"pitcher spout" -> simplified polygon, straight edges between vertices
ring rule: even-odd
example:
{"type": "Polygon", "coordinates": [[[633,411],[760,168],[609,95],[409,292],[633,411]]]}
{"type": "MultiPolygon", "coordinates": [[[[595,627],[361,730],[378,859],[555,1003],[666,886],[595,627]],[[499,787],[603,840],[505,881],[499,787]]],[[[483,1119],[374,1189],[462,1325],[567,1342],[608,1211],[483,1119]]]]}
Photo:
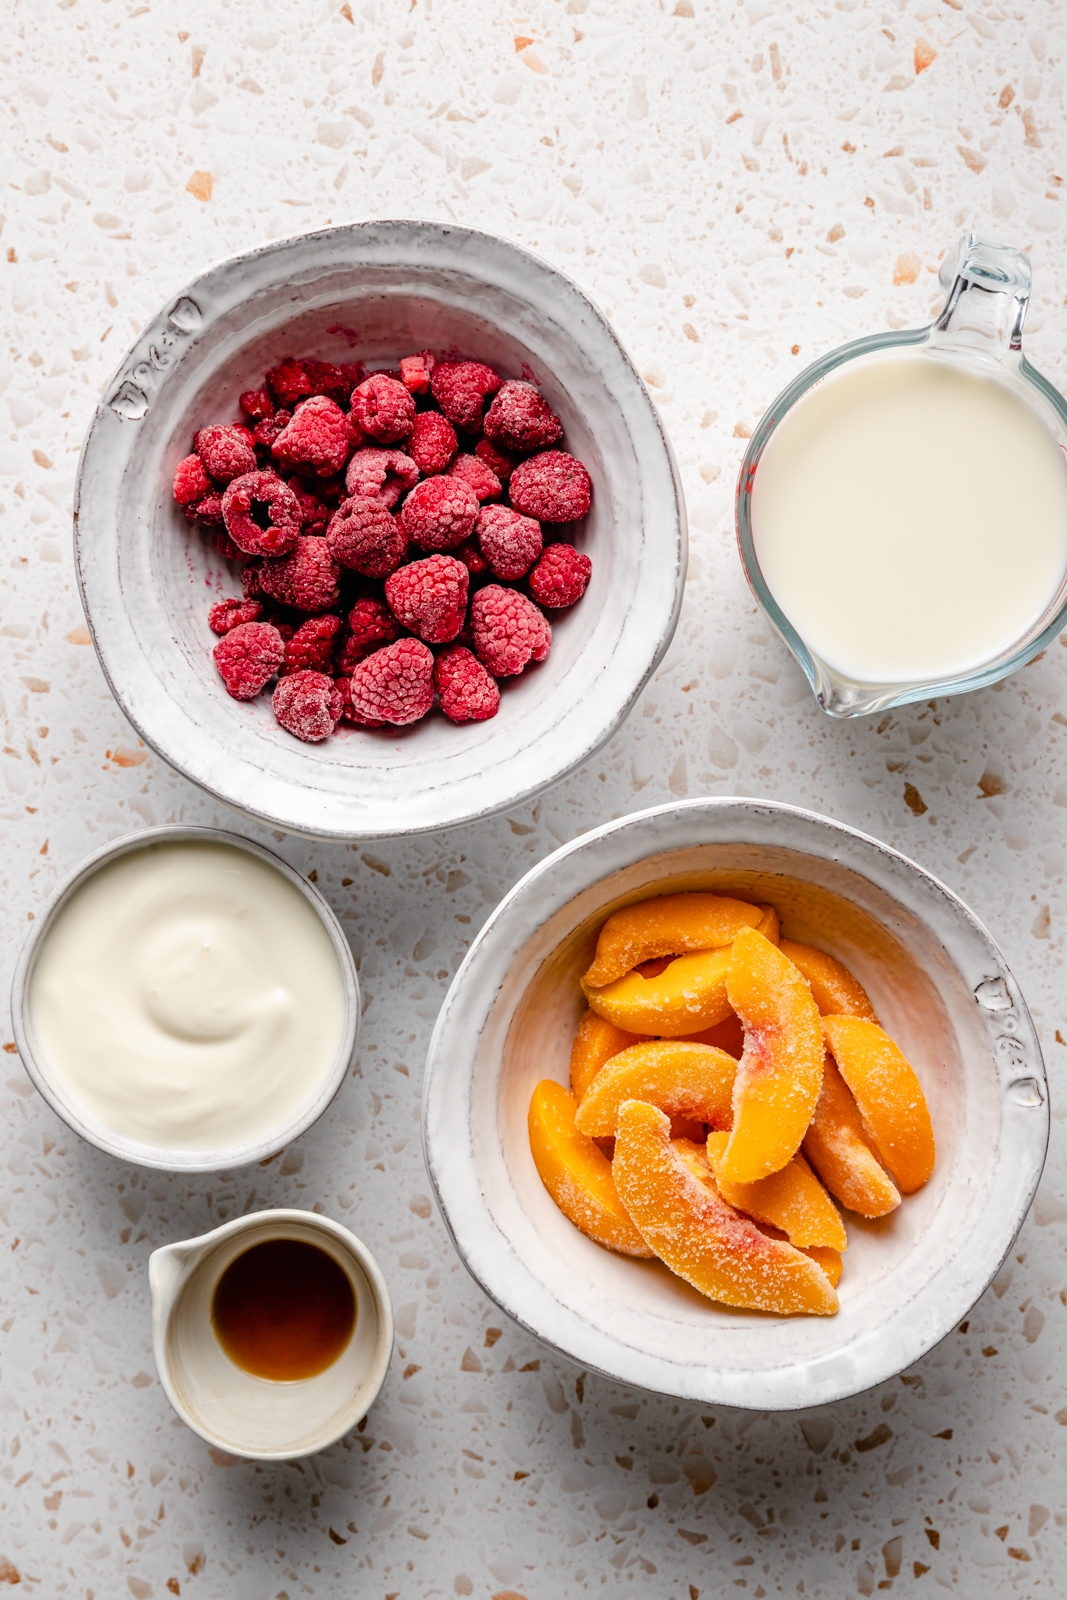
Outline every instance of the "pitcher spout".
{"type": "Polygon", "coordinates": [[[158,1248],[149,1257],[149,1281],[154,1317],[165,1321],[196,1264],[202,1252],[197,1242],[182,1242],[158,1248]]]}

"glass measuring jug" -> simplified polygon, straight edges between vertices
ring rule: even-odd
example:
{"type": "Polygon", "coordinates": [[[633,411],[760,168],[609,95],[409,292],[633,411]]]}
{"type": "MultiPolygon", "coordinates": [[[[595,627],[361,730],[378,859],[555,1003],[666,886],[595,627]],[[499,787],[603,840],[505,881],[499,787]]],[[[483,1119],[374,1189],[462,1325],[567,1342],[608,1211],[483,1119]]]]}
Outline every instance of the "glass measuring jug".
{"type": "Polygon", "coordinates": [[[749,583],[771,622],[796,656],[824,710],[837,717],[859,715],[924,698],[974,689],[1002,678],[1037,654],[1067,621],[1067,401],[1022,355],[1022,330],[1031,284],[1030,264],[1023,253],[967,235],[940,269],[948,296],[941,315],[929,327],[878,334],[842,345],[801,373],[773,404],[753,434],[741,468],[735,501],[739,550],[749,583]]]}

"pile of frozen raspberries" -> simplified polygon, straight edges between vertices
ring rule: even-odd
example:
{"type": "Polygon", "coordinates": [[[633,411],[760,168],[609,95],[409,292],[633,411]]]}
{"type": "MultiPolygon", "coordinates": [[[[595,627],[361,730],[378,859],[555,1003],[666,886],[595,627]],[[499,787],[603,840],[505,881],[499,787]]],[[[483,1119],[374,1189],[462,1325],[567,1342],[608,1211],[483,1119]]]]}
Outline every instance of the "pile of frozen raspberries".
{"type": "Polygon", "coordinates": [[[435,701],[451,722],[482,721],[496,714],[500,701],[498,681],[546,659],[552,639],[548,614],[574,605],[584,594],[592,570],[589,558],[561,537],[590,510],[591,482],[584,465],[561,448],[562,425],[533,382],[505,379],[480,361],[436,359],[427,351],[401,359],[398,370],[364,374],[362,366],[287,357],[239,401],[248,422],[201,427],[175,473],[172,493],[188,518],[205,526],[221,556],[242,564],[243,596],[213,605],[207,623],[218,636],[213,659],[231,697],[250,701],[276,679],[271,703],[279,724],[302,741],[323,741],[343,722],[367,728],[410,724],[427,715],[435,701]]]}

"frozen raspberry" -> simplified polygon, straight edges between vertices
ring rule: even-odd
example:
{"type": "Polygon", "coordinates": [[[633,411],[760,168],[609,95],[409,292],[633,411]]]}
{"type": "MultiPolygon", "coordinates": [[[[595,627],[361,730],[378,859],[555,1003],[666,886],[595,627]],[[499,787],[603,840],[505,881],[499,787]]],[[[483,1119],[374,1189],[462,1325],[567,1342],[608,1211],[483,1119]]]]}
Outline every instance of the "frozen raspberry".
{"type": "Polygon", "coordinates": [[[399,380],[385,374],[374,374],[358,385],[352,395],[352,418],[361,431],[383,444],[396,444],[411,433],[415,418],[415,404],[409,392],[399,380]]]}
{"type": "Polygon", "coordinates": [[[226,533],[222,525],[216,527],[212,527],[210,535],[213,547],[220,556],[229,561],[239,561],[244,558],[244,554],[233,542],[226,533]]]}
{"type": "Polygon", "coordinates": [[[438,362],[431,380],[431,393],[450,422],[469,433],[481,435],[484,402],[501,388],[502,380],[491,367],[477,362],[466,361],[462,362],[438,362]]]}
{"type": "Polygon", "coordinates": [[[428,392],[432,375],[436,364],[434,356],[428,349],[415,355],[401,358],[399,366],[401,381],[411,394],[422,394],[428,392]]]}
{"type": "MultiPolygon", "coordinates": [[[[299,614],[279,606],[269,610],[265,609],[261,621],[268,622],[276,628],[285,644],[293,636],[299,625],[299,614]],[[290,620],[295,616],[297,621],[290,620]]],[[[268,599],[267,605],[271,605],[268,599]]]]}
{"type": "Polygon", "coordinates": [[[449,720],[456,723],[487,720],[496,714],[500,704],[500,692],[496,681],[472,652],[461,646],[452,646],[437,654],[434,667],[434,681],[442,711],[449,720]]]}
{"type": "Polygon", "coordinates": [[[267,452],[271,451],[277,439],[288,425],[292,418],[292,413],[285,409],[278,409],[271,415],[259,421],[254,429],[253,438],[256,445],[267,452]]]}
{"type": "Polygon", "coordinates": [[[307,468],[323,478],[338,473],[344,466],[348,456],[349,446],[347,417],[334,400],[322,395],[316,395],[300,404],[272,447],[275,458],[288,468],[307,468]]]}
{"type": "Polygon", "coordinates": [[[261,592],[282,603],[309,614],[318,614],[329,610],[335,605],[339,595],[339,569],[323,537],[299,536],[293,553],[278,560],[267,561],[259,568],[258,579],[261,592]]]}
{"type": "Polygon", "coordinates": [[[283,728],[305,742],[321,742],[330,736],[341,716],[343,704],[342,693],[330,676],[316,670],[296,670],[279,681],[272,698],[272,706],[276,719],[283,728]]]}
{"type": "Polygon", "coordinates": [[[334,642],[343,625],[340,616],[329,613],[308,620],[300,625],[285,644],[284,673],[304,669],[308,669],[329,674],[332,666],[334,642]]]}
{"type": "Polygon", "coordinates": [[[284,556],[295,547],[299,530],[299,506],[293,491],[274,473],[267,471],[251,471],[230,482],[223,497],[222,510],[227,533],[237,546],[248,555],[284,556]]]}
{"type": "Polygon", "coordinates": [[[352,391],[362,375],[359,365],[340,365],[304,358],[301,363],[310,386],[312,396],[326,396],[343,408],[348,408],[352,391]]]}
{"type": "Polygon", "coordinates": [[[454,548],[452,554],[465,565],[471,578],[479,577],[490,570],[476,543],[472,539],[454,548]]]}
{"type": "Polygon", "coordinates": [[[229,599],[217,603],[210,608],[208,615],[208,624],[211,631],[220,636],[228,633],[234,628],[240,625],[257,621],[262,613],[262,606],[256,601],[229,599]]]}
{"type": "Polygon", "coordinates": [[[338,370],[344,375],[345,381],[349,386],[349,401],[352,391],[366,375],[365,364],[360,361],[338,364],[338,370]]]}
{"type": "Polygon", "coordinates": [[[354,713],[351,698],[351,676],[339,676],[335,681],[342,696],[342,721],[363,727],[380,728],[385,725],[381,722],[354,713]]]}
{"type": "Polygon", "coordinates": [[[241,624],[226,633],[214,648],[213,657],[228,693],[237,700],[249,700],[255,697],[281,666],[284,654],[283,641],[277,629],[263,622],[253,621],[241,624]]]}
{"type": "Polygon", "coordinates": [[[398,450],[375,448],[363,448],[356,451],[348,464],[345,480],[348,495],[376,499],[391,510],[403,494],[418,482],[420,468],[410,456],[398,450]]]}
{"type": "Polygon", "coordinates": [[[447,550],[463,542],[473,530],[478,513],[479,504],[473,489],[461,479],[436,475],[418,484],[405,499],[400,514],[404,530],[413,544],[425,550],[447,550]]]}
{"type": "Polygon", "coordinates": [[[173,497],[179,506],[188,507],[212,493],[212,485],[210,479],[198,454],[194,453],[180,461],[175,471],[173,482],[173,497]]]}
{"type": "Polygon", "coordinates": [[[379,500],[366,497],[354,497],[344,500],[331,518],[327,528],[326,539],[331,554],[340,565],[369,577],[385,577],[399,567],[407,552],[407,539],[399,521],[379,500]]]}
{"type": "Polygon", "coordinates": [[[469,582],[468,570],[463,563],[447,555],[438,554],[412,563],[391,574],[385,584],[385,594],[389,605],[400,624],[428,643],[437,644],[453,640],[462,628],[465,616],[469,582]]]}
{"type": "Polygon", "coordinates": [[[185,508],[185,514],[191,520],[197,520],[210,527],[219,528],[223,525],[223,496],[217,492],[213,492],[192,505],[185,508]]]}
{"type": "Polygon", "coordinates": [[[563,434],[562,423],[535,386],[525,381],[510,380],[505,382],[493,400],[484,420],[485,437],[507,449],[523,454],[544,449],[558,442],[563,434]]]}
{"type": "Polygon", "coordinates": [[[542,533],[538,522],[507,507],[494,505],[483,507],[478,517],[477,536],[481,553],[497,578],[512,581],[520,579],[528,573],[542,551],[542,533]]]}
{"type": "Polygon", "coordinates": [[[403,638],[378,650],[356,665],[350,678],[345,713],[347,719],[364,726],[406,725],[417,721],[431,709],[434,694],[433,675],[434,656],[428,646],[415,638],[403,638]]]}
{"type": "Polygon", "coordinates": [[[384,644],[391,643],[400,636],[401,627],[384,601],[366,596],[356,602],[347,618],[347,631],[337,657],[338,671],[343,675],[349,675],[357,663],[384,644]]]}
{"type": "Polygon", "coordinates": [[[556,543],[548,546],[530,574],[529,583],[531,592],[539,604],[551,609],[560,609],[573,605],[584,595],[592,570],[590,558],[568,543],[556,543]]]}
{"type": "Polygon", "coordinates": [[[434,410],[417,414],[411,435],[406,442],[406,452],[425,476],[443,472],[455,456],[458,446],[456,432],[446,417],[434,410]]]}
{"type": "Polygon", "coordinates": [[[491,501],[499,498],[502,492],[502,486],[500,480],[482,460],[473,454],[459,454],[449,471],[451,476],[460,478],[471,486],[479,502],[491,501]]]}
{"type": "Polygon", "coordinates": [[[471,605],[471,619],[475,653],[495,678],[519,674],[531,661],[540,662],[547,656],[551,642],[551,627],[540,611],[527,597],[515,590],[491,584],[475,593],[471,605]]]}
{"type": "Polygon", "coordinates": [[[482,438],[475,447],[475,454],[497,477],[502,486],[506,487],[516,464],[515,458],[487,439],[482,438]]]}
{"type": "Polygon", "coordinates": [[[253,560],[243,567],[240,576],[242,591],[245,599],[259,598],[262,593],[259,582],[259,575],[261,563],[257,560],[253,560]]]}
{"type": "Polygon", "coordinates": [[[263,388],[243,392],[239,398],[240,408],[251,418],[256,422],[270,417],[274,411],[274,403],[267,389],[263,388]]]}
{"type": "Polygon", "coordinates": [[[291,410],[299,400],[310,396],[314,390],[303,363],[290,356],[286,356],[278,366],[266,373],[266,383],[278,404],[291,410]]]}
{"type": "Polygon", "coordinates": [[[211,425],[199,430],[194,437],[194,448],[209,475],[220,483],[225,484],[242,475],[255,470],[257,463],[253,445],[253,436],[241,425],[211,425]]]}
{"type": "Polygon", "coordinates": [[[329,517],[328,508],[307,486],[299,476],[294,475],[287,482],[297,500],[301,532],[307,533],[324,534],[329,517]]]}
{"type": "Polygon", "coordinates": [[[343,475],[339,475],[315,479],[314,487],[316,496],[332,509],[336,509],[342,499],[346,498],[346,492],[343,475]]]}
{"type": "Polygon", "coordinates": [[[543,522],[558,523],[575,521],[587,515],[591,502],[592,486],[588,472],[578,460],[566,452],[549,450],[529,458],[516,467],[509,485],[510,502],[518,510],[543,522]]]}

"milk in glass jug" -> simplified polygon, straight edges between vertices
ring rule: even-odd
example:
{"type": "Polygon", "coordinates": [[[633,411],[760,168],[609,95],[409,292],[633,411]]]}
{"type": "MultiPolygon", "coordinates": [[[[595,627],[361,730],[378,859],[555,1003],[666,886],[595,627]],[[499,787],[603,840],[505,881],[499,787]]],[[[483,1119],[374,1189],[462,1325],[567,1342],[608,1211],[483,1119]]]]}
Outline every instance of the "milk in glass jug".
{"type": "Polygon", "coordinates": [[[878,334],[841,346],[807,369],[778,397],[755,431],[743,462],[736,497],[737,532],[744,569],[760,603],[801,664],[824,711],[842,718],[993,683],[1036,655],[1067,623],[1067,401],[1022,355],[1021,333],[1032,279],[1026,255],[967,235],[940,270],[949,299],[930,327],[878,334]]]}

